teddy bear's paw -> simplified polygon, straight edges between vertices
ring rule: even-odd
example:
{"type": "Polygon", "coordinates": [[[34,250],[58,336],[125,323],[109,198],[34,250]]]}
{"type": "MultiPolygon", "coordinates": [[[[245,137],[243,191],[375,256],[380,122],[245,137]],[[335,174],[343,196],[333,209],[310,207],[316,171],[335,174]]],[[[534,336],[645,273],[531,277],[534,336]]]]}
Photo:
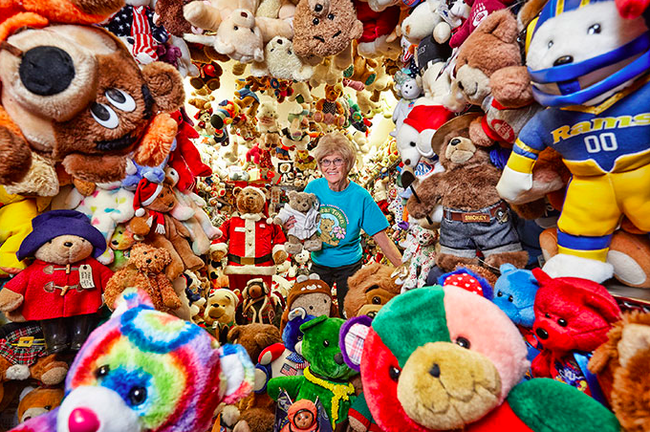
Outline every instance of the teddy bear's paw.
{"type": "Polygon", "coordinates": [[[25,380],[29,378],[31,374],[28,366],[24,365],[17,364],[11,366],[6,370],[5,375],[6,380],[25,380]]]}
{"type": "Polygon", "coordinates": [[[13,184],[23,179],[31,167],[32,159],[31,151],[25,140],[14,132],[9,128],[2,126],[0,129],[0,155],[3,163],[0,167],[0,184],[13,184]]]}
{"type": "Polygon", "coordinates": [[[615,250],[611,250],[608,252],[607,261],[614,266],[615,277],[619,280],[627,285],[637,287],[646,288],[650,286],[650,276],[639,262],[629,255],[623,252],[615,250]]]}
{"type": "Polygon", "coordinates": [[[232,428],[239,419],[240,417],[240,411],[236,406],[232,405],[226,405],[223,409],[221,416],[221,421],[227,426],[232,428]]]}
{"type": "Polygon", "coordinates": [[[303,248],[303,246],[299,243],[286,243],[285,246],[285,250],[288,254],[295,255],[301,252],[303,248]]]}
{"type": "Polygon", "coordinates": [[[309,240],[305,242],[304,247],[307,250],[311,252],[312,251],[317,251],[322,249],[322,242],[319,238],[314,240],[309,240]]]}
{"type": "Polygon", "coordinates": [[[55,385],[63,382],[67,374],[68,370],[66,363],[61,363],[63,364],[51,368],[51,369],[44,373],[42,375],[40,379],[44,384],[49,385],[55,385]]]}
{"type": "Polygon", "coordinates": [[[586,258],[564,254],[558,254],[547,261],[542,270],[553,278],[562,277],[574,277],[586,279],[601,283],[614,276],[614,267],[612,264],[586,258]]]}

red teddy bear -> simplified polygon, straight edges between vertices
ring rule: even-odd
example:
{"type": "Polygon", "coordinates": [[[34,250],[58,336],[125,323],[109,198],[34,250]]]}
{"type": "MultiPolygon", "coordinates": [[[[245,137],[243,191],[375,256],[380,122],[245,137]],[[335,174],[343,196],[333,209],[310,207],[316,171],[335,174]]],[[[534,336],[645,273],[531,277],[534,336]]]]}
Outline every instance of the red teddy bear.
{"type": "Polygon", "coordinates": [[[550,377],[567,383],[590,395],[595,396],[594,391],[595,381],[586,368],[587,363],[592,351],[607,341],[607,334],[613,324],[620,319],[621,311],[615,300],[602,285],[588,280],[570,277],[552,278],[539,269],[534,269],[533,274],[539,282],[540,287],[536,294],[534,306],[535,318],[533,332],[544,348],[532,363],[533,377],[550,377]]]}

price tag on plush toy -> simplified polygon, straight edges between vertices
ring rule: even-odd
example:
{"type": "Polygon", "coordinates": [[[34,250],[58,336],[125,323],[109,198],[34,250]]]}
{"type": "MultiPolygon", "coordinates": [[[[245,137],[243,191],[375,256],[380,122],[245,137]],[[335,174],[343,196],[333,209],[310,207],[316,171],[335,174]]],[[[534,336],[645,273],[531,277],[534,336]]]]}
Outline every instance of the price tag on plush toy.
{"type": "Polygon", "coordinates": [[[84,264],[79,267],[79,283],[83,289],[90,289],[95,288],[95,284],[93,278],[92,269],[90,265],[84,264]]]}

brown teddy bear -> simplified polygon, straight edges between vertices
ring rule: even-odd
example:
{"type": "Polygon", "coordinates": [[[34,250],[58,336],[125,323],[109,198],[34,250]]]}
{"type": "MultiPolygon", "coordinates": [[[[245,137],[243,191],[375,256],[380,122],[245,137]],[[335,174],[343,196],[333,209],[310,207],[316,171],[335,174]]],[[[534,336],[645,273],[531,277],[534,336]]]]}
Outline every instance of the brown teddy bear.
{"type": "Polygon", "coordinates": [[[288,230],[287,237],[288,241],[285,245],[286,252],[292,255],[299,254],[302,250],[304,241],[304,248],[309,251],[316,251],[322,249],[322,243],[317,233],[320,220],[320,214],[318,210],[318,198],[313,194],[303,192],[289,191],[287,195],[289,199],[289,201],[274,218],[274,223],[281,226],[291,217],[294,217],[295,223],[293,227],[288,230]]]}
{"type": "Polygon", "coordinates": [[[127,287],[134,287],[144,290],[150,297],[156,309],[165,312],[169,312],[180,307],[181,302],[170,281],[164,273],[164,269],[171,261],[171,256],[165,248],[156,248],[150,245],[139,243],[132,247],[127,266],[115,273],[108,283],[104,295],[105,302],[110,309],[114,309],[114,302],[127,287]]]}
{"type": "Polygon", "coordinates": [[[315,105],[315,112],[313,117],[316,122],[321,122],[327,124],[334,124],[338,126],[342,126],[345,124],[346,120],[345,110],[342,104],[338,100],[343,93],[343,87],[339,82],[338,84],[325,86],[325,97],[318,100],[315,105]]]}
{"type": "Polygon", "coordinates": [[[644,396],[648,394],[648,382],[646,378],[650,372],[650,314],[638,311],[624,313],[621,321],[614,324],[608,335],[608,341],[603,344],[595,350],[589,362],[588,367],[591,372],[598,375],[598,380],[605,397],[612,408],[623,429],[629,432],[644,432],[650,430],[650,405],[648,399],[644,396]]]}
{"type": "Polygon", "coordinates": [[[167,184],[156,184],[142,178],[136,190],[134,200],[135,216],[128,225],[131,232],[143,239],[147,243],[157,248],[163,248],[169,252],[171,259],[165,270],[167,277],[173,281],[186,269],[194,270],[202,267],[204,263],[199,257],[194,254],[188,241],[190,234],[186,227],[179,221],[169,214],[175,207],[178,202],[172,188],[167,184]]]}
{"type": "Polygon", "coordinates": [[[268,287],[272,285],[272,276],[276,271],[275,266],[285,261],[288,256],[284,249],[285,235],[280,227],[267,221],[263,213],[267,198],[267,194],[265,189],[248,186],[242,189],[238,187],[233,190],[236,201],[236,205],[240,215],[231,217],[220,228],[223,234],[217,241],[215,248],[216,254],[213,254],[213,259],[219,260],[228,254],[228,261],[224,273],[229,276],[230,284],[230,289],[243,291],[250,279],[261,277],[268,287]]]}
{"type": "Polygon", "coordinates": [[[478,264],[477,249],[483,253],[487,265],[498,268],[501,264],[510,263],[520,268],[526,265],[529,256],[522,248],[510,214],[510,209],[497,193],[496,186],[500,177],[500,171],[492,165],[489,153],[482,148],[475,145],[469,138],[469,126],[477,118],[473,113],[452,119],[437,130],[432,140],[432,148],[439,156],[445,172],[435,174],[425,179],[418,187],[415,195],[408,199],[407,208],[412,216],[418,219],[429,218],[438,206],[442,206],[443,217],[441,222],[439,243],[441,247],[436,259],[437,265],[445,271],[452,271],[457,263],[470,264],[478,264]]]}
{"type": "Polygon", "coordinates": [[[336,225],[335,221],[331,219],[322,219],[320,225],[320,234],[319,234],[321,241],[330,245],[335,246],[339,245],[340,239],[335,236],[332,232],[333,229],[336,225]]]}
{"type": "Polygon", "coordinates": [[[95,27],[71,25],[52,25],[45,28],[30,28],[12,35],[5,41],[11,48],[0,51],[0,80],[3,90],[3,107],[19,130],[10,132],[5,127],[0,134],[0,184],[10,184],[20,180],[29,171],[32,148],[51,162],[61,162],[66,172],[76,178],[94,182],[120,181],[125,175],[127,156],[135,151],[134,159],[140,164],[155,166],[163,162],[168,153],[177,130],[174,120],[167,114],[176,110],[182,105],[184,98],[182,79],[173,66],[154,61],[140,69],[124,44],[107,31],[95,27]]]}
{"type": "Polygon", "coordinates": [[[351,318],[363,315],[374,317],[381,308],[389,301],[400,293],[401,287],[396,281],[395,268],[376,263],[372,263],[360,269],[352,276],[348,280],[349,291],[346,295],[344,304],[346,317],[351,318]]]}
{"type": "Polygon", "coordinates": [[[241,307],[238,311],[237,322],[244,324],[258,323],[271,324],[277,327],[280,327],[280,321],[283,309],[282,304],[278,296],[273,294],[270,288],[262,279],[257,278],[249,280],[245,288],[242,293],[242,302],[241,307]]]}
{"type": "Polygon", "coordinates": [[[312,274],[308,276],[302,275],[297,277],[296,282],[290,290],[287,297],[287,305],[282,316],[280,329],[283,330],[289,319],[290,312],[298,308],[302,308],[310,315],[318,316],[325,315],[329,317],[339,317],[338,306],[334,303],[330,286],[326,283],[316,274],[312,274]]]}
{"type": "Polygon", "coordinates": [[[363,24],[356,18],[356,11],[351,0],[301,0],[297,5],[293,21],[294,31],[293,43],[296,54],[306,60],[313,65],[318,64],[322,58],[336,55],[349,48],[352,41],[361,37],[363,30],[363,24]]]}
{"type": "MultiPolygon", "coordinates": [[[[233,431],[244,432],[267,432],[273,429],[276,404],[266,393],[253,393],[238,404],[240,412],[238,423],[234,427],[233,431]]],[[[283,342],[277,327],[266,324],[250,324],[232,328],[228,334],[228,342],[240,344],[245,348],[250,357],[253,362],[257,363],[261,352],[266,348],[274,344],[283,342]]]]}
{"type": "Polygon", "coordinates": [[[470,139],[477,145],[486,147],[498,142],[507,147],[512,147],[521,129],[534,114],[542,108],[534,102],[529,74],[523,63],[520,47],[517,40],[519,33],[515,16],[508,10],[502,10],[493,13],[487,17],[459,48],[455,69],[456,79],[452,86],[457,88],[468,103],[482,107],[486,115],[476,119],[470,127],[470,139]]]}
{"type": "Polygon", "coordinates": [[[17,413],[19,423],[22,423],[30,419],[50,411],[60,405],[64,395],[64,391],[62,388],[40,387],[36,388],[30,387],[26,387],[21,393],[17,413]]]}
{"type": "Polygon", "coordinates": [[[236,310],[239,304],[239,298],[234,292],[224,288],[220,288],[213,291],[208,297],[205,307],[203,318],[205,324],[209,331],[223,343],[226,343],[228,331],[235,325],[236,310]]]}

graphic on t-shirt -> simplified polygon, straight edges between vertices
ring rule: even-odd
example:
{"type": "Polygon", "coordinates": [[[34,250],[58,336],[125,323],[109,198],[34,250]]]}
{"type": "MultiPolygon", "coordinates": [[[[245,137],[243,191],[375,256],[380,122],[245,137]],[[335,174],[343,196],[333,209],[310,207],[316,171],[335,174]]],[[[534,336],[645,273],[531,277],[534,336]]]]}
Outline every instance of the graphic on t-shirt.
{"type": "Polygon", "coordinates": [[[347,233],[347,219],[344,213],[338,208],[334,206],[324,205],[326,206],[321,205],[320,210],[321,218],[319,230],[320,230],[320,237],[323,243],[325,243],[331,246],[339,246],[340,241],[344,239],[347,233]]]}

